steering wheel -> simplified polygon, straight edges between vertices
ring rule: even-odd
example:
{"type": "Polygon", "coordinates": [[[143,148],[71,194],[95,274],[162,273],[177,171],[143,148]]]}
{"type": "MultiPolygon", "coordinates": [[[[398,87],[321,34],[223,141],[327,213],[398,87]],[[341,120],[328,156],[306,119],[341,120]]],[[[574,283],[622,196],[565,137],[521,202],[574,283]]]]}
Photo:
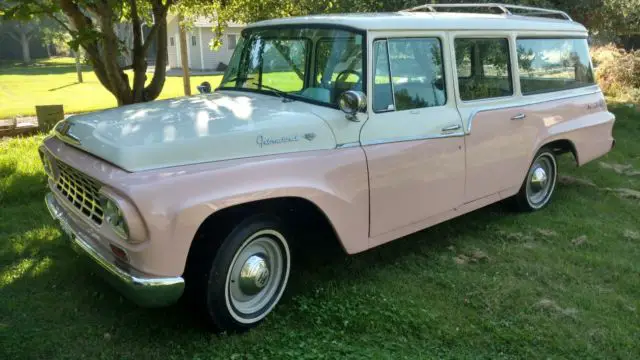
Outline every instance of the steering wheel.
{"type": "Polygon", "coordinates": [[[347,69],[342,71],[338,74],[334,83],[334,92],[338,93],[336,92],[339,90],[346,90],[344,86],[339,88],[338,84],[344,84],[349,75],[356,75],[358,78],[354,85],[359,86],[361,87],[362,81],[362,74],[359,72],[355,70],[349,69],[347,69]]]}

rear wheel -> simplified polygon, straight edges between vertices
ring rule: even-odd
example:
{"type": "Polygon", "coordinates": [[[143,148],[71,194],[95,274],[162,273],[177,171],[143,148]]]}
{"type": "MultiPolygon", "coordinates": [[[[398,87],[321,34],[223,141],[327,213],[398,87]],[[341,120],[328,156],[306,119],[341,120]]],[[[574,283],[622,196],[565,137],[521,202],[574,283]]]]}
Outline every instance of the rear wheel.
{"type": "Polygon", "coordinates": [[[541,209],[549,203],[554,192],[557,179],[557,165],[555,156],[551,149],[543,148],[536,155],[531,165],[519,192],[515,197],[515,201],[518,208],[523,211],[535,211],[541,209]]]}
{"type": "Polygon", "coordinates": [[[194,295],[200,298],[205,313],[213,325],[218,329],[235,331],[248,329],[257,325],[272,311],[280,299],[286,287],[291,265],[290,253],[284,226],[277,218],[265,215],[251,217],[239,223],[226,237],[209,261],[200,267],[205,272],[200,290],[194,295]]]}

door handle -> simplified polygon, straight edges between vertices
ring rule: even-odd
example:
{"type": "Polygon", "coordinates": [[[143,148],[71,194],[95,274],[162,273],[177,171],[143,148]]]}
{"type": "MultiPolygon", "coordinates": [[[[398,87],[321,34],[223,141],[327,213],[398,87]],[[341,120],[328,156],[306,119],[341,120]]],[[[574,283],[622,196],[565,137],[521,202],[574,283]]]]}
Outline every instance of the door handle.
{"type": "Polygon", "coordinates": [[[526,118],[526,114],[522,113],[520,113],[516,115],[512,117],[511,116],[511,120],[524,120],[526,118]]]}
{"type": "Polygon", "coordinates": [[[442,132],[446,132],[458,130],[462,127],[458,124],[454,124],[456,125],[452,125],[442,128],[441,130],[442,132]]]}

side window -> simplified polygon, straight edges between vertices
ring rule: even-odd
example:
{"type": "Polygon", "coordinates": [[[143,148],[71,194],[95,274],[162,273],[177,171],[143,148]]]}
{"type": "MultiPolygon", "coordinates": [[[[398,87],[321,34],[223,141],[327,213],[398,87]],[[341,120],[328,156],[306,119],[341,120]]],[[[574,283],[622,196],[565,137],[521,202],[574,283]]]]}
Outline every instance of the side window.
{"type": "Polygon", "coordinates": [[[391,82],[390,70],[389,65],[386,40],[379,40],[374,42],[374,46],[373,50],[374,54],[374,62],[373,66],[374,70],[373,93],[373,109],[375,112],[390,111],[394,111],[394,103],[391,82]]]}
{"type": "Polygon", "coordinates": [[[441,45],[439,40],[434,38],[407,38],[405,39],[389,39],[385,41],[376,41],[374,48],[374,95],[373,102],[375,111],[402,110],[440,106],[446,104],[446,96],[441,45]]]}
{"type": "Polygon", "coordinates": [[[563,90],[592,85],[595,84],[586,39],[517,39],[517,45],[518,63],[522,93],[526,95],[531,94],[563,90]]]}
{"type": "Polygon", "coordinates": [[[456,57],[456,64],[459,90],[461,99],[466,101],[514,95],[510,67],[508,39],[498,38],[494,39],[484,38],[456,38],[454,42],[456,57]]]}
{"type": "Polygon", "coordinates": [[[314,81],[316,86],[327,88],[332,88],[336,90],[334,96],[348,90],[362,90],[362,81],[361,77],[363,73],[362,58],[362,39],[358,37],[336,37],[334,38],[322,38],[318,40],[316,46],[315,77],[314,81]]]}

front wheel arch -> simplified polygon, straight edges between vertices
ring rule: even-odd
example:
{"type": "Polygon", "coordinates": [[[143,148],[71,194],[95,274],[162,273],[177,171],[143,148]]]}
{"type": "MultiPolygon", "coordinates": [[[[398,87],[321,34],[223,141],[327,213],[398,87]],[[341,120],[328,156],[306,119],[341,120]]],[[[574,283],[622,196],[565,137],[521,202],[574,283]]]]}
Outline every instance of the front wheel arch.
{"type": "Polygon", "coordinates": [[[280,197],[244,203],[222,209],[211,214],[201,223],[192,240],[188,253],[184,272],[187,277],[192,267],[196,266],[203,252],[216,251],[220,245],[221,240],[232,231],[235,225],[249,216],[262,213],[271,214],[281,219],[290,226],[309,226],[314,229],[330,232],[343,250],[346,251],[327,215],[314,203],[306,199],[298,197],[280,197]],[[206,235],[216,234],[212,237],[206,235]]]}

